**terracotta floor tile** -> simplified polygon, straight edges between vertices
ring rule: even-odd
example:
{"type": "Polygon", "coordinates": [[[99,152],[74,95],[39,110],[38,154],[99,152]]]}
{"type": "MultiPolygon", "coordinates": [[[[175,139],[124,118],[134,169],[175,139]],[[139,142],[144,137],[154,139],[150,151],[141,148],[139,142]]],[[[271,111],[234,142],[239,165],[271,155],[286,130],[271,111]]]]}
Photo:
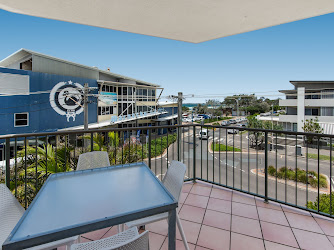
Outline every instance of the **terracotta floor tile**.
{"type": "Polygon", "coordinates": [[[189,193],[183,192],[181,192],[179,199],[179,203],[184,203],[189,193]]]}
{"type": "Polygon", "coordinates": [[[258,250],[265,250],[264,244],[262,239],[259,239],[243,235],[231,232],[231,250],[253,250],[251,249],[258,250]]]}
{"type": "Polygon", "coordinates": [[[213,185],[209,183],[198,180],[197,180],[195,184],[195,185],[199,186],[208,187],[213,187],[213,185]]]}
{"type": "Polygon", "coordinates": [[[328,238],[331,242],[334,247],[334,237],[330,236],[328,236],[328,238]]]}
{"type": "Polygon", "coordinates": [[[261,199],[256,197],[255,196],[256,206],[265,208],[277,210],[282,211],[282,209],[279,203],[274,202],[270,201],[268,202],[270,203],[266,203],[265,204],[264,199],[261,199]]]}
{"type": "Polygon", "coordinates": [[[219,212],[211,210],[206,210],[205,216],[204,217],[203,224],[210,226],[219,228],[221,229],[230,230],[231,222],[231,215],[229,214],[219,212]]]}
{"type": "Polygon", "coordinates": [[[195,250],[208,250],[208,248],[205,248],[200,246],[196,246],[195,250]]]}
{"type": "Polygon", "coordinates": [[[255,220],[247,218],[236,216],[233,215],[232,218],[232,226],[231,231],[242,234],[259,238],[262,238],[262,236],[260,224],[258,220],[255,220]]]}
{"type": "Polygon", "coordinates": [[[107,233],[110,228],[109,226],[108,228],[106,228],[98,230],[83,234],[82,236],[88,239],[93,240],[97,240],[101,239],[103,235],[107,233]]]}
{"type": "Polygon", "coordinates": [[[233,191],[232,201],[235,202],[243,203],[246,204],[255,205],[255,201],[254,196],[248,195],[241,193],[236,192],[238,191],[233,191]]]}
{"type": "Polygon", "coordinates": [[[118,233],[118,229],[117,226],[114,226],[110,228],[107,233],[102,236],[102,238],[106,238],[116,234],[118,233]]]}
{"type": "Polygon", "coordinates": [[[151,232],[153,232],[162,235],[167,236],[168,232],[168,225],[167,220],[162,220],[153,223],[147,224],[145,227],[145,229],[151,232]]]}
{"type": "Polygon", "coordinates": [[[295,248],[288,246],[276,243],[268,241],[265,241],[265,244],[266,250],[295,250],[299,248],[295,248]]]}
{"type": "Polygon", "coordinates": [[[334,236],[334,220],[332,219],[327,219],[315,218],[315,219],[320,226],[323,231],[326,235],[334,236]]]}
{"type": "Polygon", "coordinates": [[[150,250],[159,250],[164,242],[166,237],[152,232],[149,232],[149,240],[150,250]]]}
{"type": "Polygon", "coordinates": [[[203,186],[199,184],[194,184],[191,190],[190,189],[190,193],[200,195],[206,196],[210,196],[211,191],[212,187],[203,186]]]}
{"type": "Polygon", "coordinates": [[[321,249],[322,250],[333,250],[334,248],[330,241],[328,239],[325,235],[305,231],[293,228],[293,231],[301,248],[307,250],[321,249]]]}
{"type": "Polygon", "coordinates": [[[305,210],[300,210],[300,209],[284,205],[281,205],[283,211],[286,212],[294,213],[304,215],[311,216],[310,212],[304,211],[305,210]]]}
{"type": "Polygon", "coordinates": [[[84,237],[80,236],[80,243],[88,242],[93,241],[84,237]]]}
{"type": "Polygon", "coordinates": [[[244,204],[242,203],[232,202],[232,214],[236,215],[250,218],[259,220],[258,219],[258,216],[257,207],[255,206],[244,204]]]}
{"type": "Polygon", "coordinates": [[[286,226],[289,226],[288,222],[283,211],[282,211],[271,209],[266,208],[258,207],[258,211],[260,220],[263,221],[270,222],[286,226]]]}
{"type": "Polygon", "coordinates": [[[201,223],[202,223],[205,211],[205,209],[197,207],[187,205],[183,205],[180,211],[179,215],[181,219],[183,219],[194,222],[201,223]]]}
{"type": "Polygon", "coordinates": [[[182,192],[184,192],[189,193],[193,185],[194,184],[183,184],[182,188],[182,192]]]}
{"type": "MultiPolygon", "coordinates": [[[[185,250],[185,248],[183,242],[180,240],[176,240],[176,249],[179,250],[185,250]]],[[[168,250],[168,238],[166,238],[160,250],[168,250]]],[[[194,244],[188,243],[189,249],[191,250],[195,250],[195,246],[194,244]]]]}
{"type": "Polygon", "coordinates": [[[270,223],[261,221],[261,225],[262,229],[263,237],[266,240],[271,241],[298,248],[298,245],[293,233],[290,227],[287,227],[280,225],[270,223]]]}
{"type": "MultiPolygon", "coordinates": [[[[181,223],[186,236],[187,242],[191,243],[196,244],[200,230],[201,226],[201,224],[183,220],[181,220],[181,223]]],[[[181,240],[183,240],[182,239],[177,226],[177,228],[176,239],[181,240]]]]}
{"type": "Polygon", "coordinates": [[[204,225],[202,225],[200,233],[198,240],[197,245],[211,249],[216,250],[216,249],[223,250],[229,250],[230,244],[230,232],[225,230],[215,228],[204,225]]]}
{"type": "Polygon", "coordinates": [[[226,200],[227,200],[231,201],[233,192],[229,190],[221,189],[213,187],[211,192],[210,197],[226,200]]]}
{"type": "Polygon", "coordinates": [[[222,200],[214,198],[210,198],[208,204],[207,209],[213,210],[226,213],[231,213],[231,201],[222,200]]]}
{"type": "Polygon", "coordinates": [[[184,203],[185,204],[194,206],[204,208],[208,207],[207,206],[207,202],[208,204],[209,197],[193,194],[189,194],[187,197],[187,198],[184,203]]]}
{"type": "Polygon", "coordinates": [[[307,216],[294,213],[290,213],[286,212],[285,214],[289,222],[291,227],[301,229],[318,233],[324,234],[324,233],[315,220],[312,216],[307,216]]]}

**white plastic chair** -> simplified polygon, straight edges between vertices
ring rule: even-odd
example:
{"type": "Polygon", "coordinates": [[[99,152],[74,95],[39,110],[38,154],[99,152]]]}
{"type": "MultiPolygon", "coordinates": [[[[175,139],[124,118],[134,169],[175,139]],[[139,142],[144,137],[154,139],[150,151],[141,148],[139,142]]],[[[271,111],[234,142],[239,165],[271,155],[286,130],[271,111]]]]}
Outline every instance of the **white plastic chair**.
{"type": "MultiPolygon", "coordinates": [[[[22,216],[25,210],[24,209],[17,200],[12,194],[5,184],[0,184],[0,247],[2,245],[22,216]]],[[[68,247],[75,243],[79,236],[72,237],[53,242],[30,248],[31,250],[52,249],[65,245],[68,247]]]]}
{"type": "MultiPolygon", "coordinates": [[[[162,181],[167,190],[171,193],[176,200],[179,201],[179,199],[183,184],[186,171],[186,165],[178,161],[172,161],[162,181]]],[[[127,227],[132,228],[130,227],[134,227],[143,226],[161,220],[168,219],[168,212],[156,215],[133,221],[126,223],[127,227]]],[[[189,247],[186,238],[179,216],[176,213],[176,221],[186,250],[189,250],[189,247]]]]}
{"type": "Polygon", "coordinates": [[[82,170],[96,168],[105,167],[110,166],[110,162],[109,160],[108,153],[105,151],[92,151],[94,152],[90,152],[82,154],[79,157],[77,166],[77,170],[82,170]]]}
{"type": "Polygon", "coordinates": [[[111,249],[116,250],[114,249],[121,250],[149,250],[149,235],[147,230],[141,234],[139,234],[137,229],[138,228],[134,227],[115,235],[107,238],[85,243],[74,244],[71,246],[71,250],[107,250],[111,249]]]}

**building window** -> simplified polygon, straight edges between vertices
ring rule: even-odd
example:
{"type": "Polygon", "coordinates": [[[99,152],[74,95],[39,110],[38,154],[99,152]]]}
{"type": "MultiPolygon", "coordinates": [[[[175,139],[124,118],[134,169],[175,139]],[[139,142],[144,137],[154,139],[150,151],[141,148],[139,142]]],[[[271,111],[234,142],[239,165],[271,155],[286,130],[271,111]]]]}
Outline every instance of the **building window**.
{"type": "Polygon", "coordinates": [[[15,113],[14,116],[14,127],[18,127],[29,126],[29,113],[15,113]]]}
{"type": "Polygon", "coordinates": [[[114,114],[114,107],[112,106],[101,106],[103,107],[98,107],[98,115],[105,115],[114,114]]]}
{"type": "Polygon", "coordinates": [[[305,111],[305,115],[312,116],[318,116],[319,114],[319,109],[317,108],[306,108],[305,111]]]}

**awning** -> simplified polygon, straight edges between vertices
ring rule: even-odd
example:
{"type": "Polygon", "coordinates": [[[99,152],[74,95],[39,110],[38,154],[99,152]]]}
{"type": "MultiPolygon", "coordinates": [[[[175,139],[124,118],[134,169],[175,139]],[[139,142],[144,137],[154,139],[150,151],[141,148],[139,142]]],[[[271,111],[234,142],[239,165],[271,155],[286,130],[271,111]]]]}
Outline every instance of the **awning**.
{"type": "Polygon", "coordinates": [[[0,8],[12,12],[46,18],[129,32],[165,38],[197,43],[218,38],[246,32],[320,15],[334,12],[334,0],[212,0],[208,1],[198,0],[96,0],[6,0],[0,0],[0,8]]]}
{"type": "Polygon", "coordinates": [[[168,116],[159,118],[154,121],[166,121],[174,119],[178,117],[178,115],[176,114],[174,115],[168,116]]]}
{"type": "MultiPolygon", "coordinates": [[[[141,112],[138,114],[129,115],[125,116],[115,116],[110,120],[105,121],[97,123],[92,123],[88,125],[88,129],[97,129],[99,128],[111,126],[136,120],[143,119],[167,113],[166,111],[162,109],[157,109],[159,110],[155,110],[148,112],[141,112]]],[[[58,131],[71,130],[81,130],[85,128],[82,124],[81,126],[77,126],[68,128],[65,128],[58,131]]]]}

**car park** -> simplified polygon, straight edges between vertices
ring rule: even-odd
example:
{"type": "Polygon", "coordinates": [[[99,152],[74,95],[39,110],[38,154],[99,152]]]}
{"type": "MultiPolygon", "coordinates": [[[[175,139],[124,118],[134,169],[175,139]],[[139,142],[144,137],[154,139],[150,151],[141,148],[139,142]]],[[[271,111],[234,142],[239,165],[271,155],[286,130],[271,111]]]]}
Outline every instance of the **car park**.
{"type": "Polygon", "coordinates": [[[227,132],[229,134],[237,134],[238,132],[238,130],[236,129],[228,129],[227,132]]]}
{"type": "Polygon", "coordinates": [[[200,131],[199,134],[200,139],[207,139],[205,140],[209,139],[208,130],[206,129],[204,129],[200,131]]]}
{"type": "Polygon", "coordinates": [[[228,121],[222,121],[221,124],[221,126],[225,126],[230,125],[226,122],[228,121]]]}

